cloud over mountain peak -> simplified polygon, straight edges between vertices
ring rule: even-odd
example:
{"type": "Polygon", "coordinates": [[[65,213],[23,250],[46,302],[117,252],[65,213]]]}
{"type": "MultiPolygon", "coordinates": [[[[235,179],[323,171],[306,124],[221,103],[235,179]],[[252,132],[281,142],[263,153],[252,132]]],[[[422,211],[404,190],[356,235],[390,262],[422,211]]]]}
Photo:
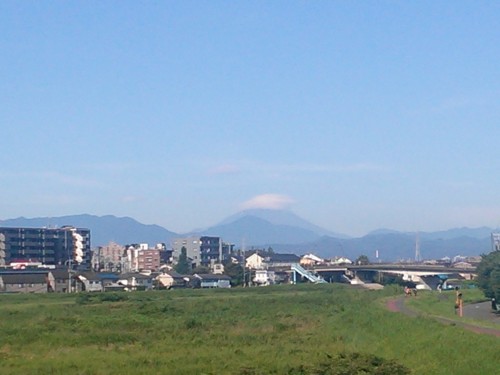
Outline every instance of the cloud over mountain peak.
{"type": "Polygon", "coordinates": [[[292,198],[286,195],[267,193],[269,194],[264,194],[258,195],[242,203],[239,207],[243,210],[256,209],[264,209],[279,210],[288,208],[295,202],[292,198]]]}

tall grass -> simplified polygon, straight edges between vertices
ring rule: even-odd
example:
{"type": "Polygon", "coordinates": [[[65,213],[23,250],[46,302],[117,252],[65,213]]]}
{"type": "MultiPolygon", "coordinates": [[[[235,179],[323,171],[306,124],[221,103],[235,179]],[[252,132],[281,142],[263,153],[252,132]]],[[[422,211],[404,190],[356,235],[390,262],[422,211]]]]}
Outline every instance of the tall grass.
{"type": "Polygon", "coordinates": [[[64,295],[0,295],[0,373],[5,374],[267,374],[299,373],[299,369],[308,369],[345,353],[361,353],[361,358],[382,358],[388,361],[393,360],[411,369],[414,374],[494,374],[499,368],[497,338],[470,333],[456,326],[447,326],[425,318],[411,318],[385,310],[376,300],[400,292],[390,288],[380,291],[357,290],[337,285],[297,285],[225,290],[179,290],[120,294],[64,295]]]}

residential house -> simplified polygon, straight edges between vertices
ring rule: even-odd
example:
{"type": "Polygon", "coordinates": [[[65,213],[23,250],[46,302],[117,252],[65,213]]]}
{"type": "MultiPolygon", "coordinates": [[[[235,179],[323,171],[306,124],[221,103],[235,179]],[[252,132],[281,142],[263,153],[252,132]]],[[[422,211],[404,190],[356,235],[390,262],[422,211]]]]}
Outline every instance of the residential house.
{"type": "Polygon", "coordinates": [[[296,264],[300,262],[300,257],[294,254],[280,254],[276,253],[264,255],[262,255],[255,253],[246,258],[246,267],[253,269],[266,269],[272,267],[291,267],[292,264],[296,264]]]}
{"type": "Polygon", "coordinates": [[[54,281],[52,285],[51,286],[53,291],[59,293],[64,293],[68,291],[69,283],[69,273],[67,269],[63,268],[57,268],[50,270],[51,275],[52,274],[54,281]]]}
{"type": "Polygon", "coordinates": [[[351,264],[353,263],[350,259],[340,256],[342,257],[336,257],[330,260],[330,264],[335,265],[342,265],[351,264]]]}
{"type": "Polygon", "coordinates": [[[324,264],[325,260],[311,253],[310,253],[301,257],[300,261],[300,265],[304,266],[305,267],[310,267],[315,265],[324,264]]]}
{"type": "Polygon", "coordinates": [[[215,274],[224,274],[224,265],[220,263],[214,263],[212,267],[212,273],[215,274]]]}
{"type": "Polygon", "coordinates": [[[82,291],[89,292],[103,292],[104,288],[101,279],[97,273],[89,273],[91,272],[83,274],[77,275],[75,278],[80,284],[78,289],[82,291]]]}
{"type": "Polygon", "coordinates": [[[296,264],[300,262],[300,257],[295,254],[281,254],[275,253],[266,258],[266,262],[268,266],[268,268],[271,267],[289,267],[293,264],[296,264]]]}
{"type": "Polygon", "coordinates": [[[185,276],[180,274],[173,270],[165,270],[156,277],[158,288],[166,288],[166,289],[186,287],[187,281],[190,279],[185,276]]]}
{"type": "Polygon", "coordinates": [[[266,257],[256,252],[252,254],[246,258],[245,263],[246,268],[255,269],[265,269],[266,267],[266,257]]]}
{"type": "Polygon", "coordinates": [[[118,283],[124,286],[126,291],[145,290],[149,290],[153,289],[153,280],[158,275],[147,275],[139,273],[127,273],[121,275],[118,283]]]}
{"type": "Polygon", "coordinates": [[[53,282],[53,276],[48,272],[29,271],[27,272],[20,272],[2,273],[0,276],[0,292],[13,293],[45,293],[53,291],[51,285],[53,282]]]}
{"type": "Polygon", "coordinates": [[[196,274],[193,276],[199,280],[199,286],[202,288],[229,288],[232,287],[230,283],[231,279],[228,275],[202,274],[196,274]]]}
{"type": "Polygon", "coordinates": [[[254,272],[254,276],[251,280],[256,284],[261,286],[265,286],[275,284],[276,280],[276,275],[274,270],[264,269],[256,269],[254,272]]]}
{"type": "Polygon", "coordinates": [[[120,290],[120,284],[118,284],[119,281],[121,277],[121,274],[111,273],[99,273],[105,291],[112,290],[120,290]]]}

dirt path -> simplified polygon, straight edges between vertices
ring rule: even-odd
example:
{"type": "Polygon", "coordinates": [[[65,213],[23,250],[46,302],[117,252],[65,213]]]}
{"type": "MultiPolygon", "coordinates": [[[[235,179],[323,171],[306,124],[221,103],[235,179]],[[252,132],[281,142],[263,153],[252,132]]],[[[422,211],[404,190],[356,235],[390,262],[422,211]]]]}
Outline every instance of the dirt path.
{"type": "MultiPolygon", "coordinates": [[[[476,325],[442,317],[433,316],[433,318],[445,324],[455,324],[463,327],[466,329],[476,333],[492,335],[500,338],[500,329],[494,328],[481,327],[476,325]]],[[[405,304],[405,297],[397,297],[399,298],[390,299],[386,302],[386,306],[388,310],[395,312],[402,313],[409,316],[414,317],[420,315],[417,311],[409,309],[405,304]]],[[[477,307],[470,305],[467,308],[473,311],[472,309],[484,308],[483,306],[477,307]]],[[[476,317],[484,315],[484,312],[481,310],[482,312],[477,314],[476,317]]],[[[489,317],[493,316],[493,320],[495,317],[495,315],[491,315],[489,317]]]]}

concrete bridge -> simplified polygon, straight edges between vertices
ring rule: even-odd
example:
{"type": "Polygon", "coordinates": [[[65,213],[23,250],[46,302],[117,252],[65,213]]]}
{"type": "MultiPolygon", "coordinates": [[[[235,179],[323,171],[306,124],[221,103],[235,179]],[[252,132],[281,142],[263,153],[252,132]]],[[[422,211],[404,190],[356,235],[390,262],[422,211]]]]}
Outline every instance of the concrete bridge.
{"type": "Polygon", "coordinates": [[[416,288],[421,289],[436,289],[440,284],[446,287],[448,279],[459,279],[470,280],[475,277],[476,268],[457,268],[434,265],[414,264],[371,264],[367,265],[322,266],[314,266],[314,272],[322,277],[329,282],[344,282],[354,284],[362,284],[366,282],[382,282],[390,277],[401,277],[404,281],[415,284],[416,288]]]}

